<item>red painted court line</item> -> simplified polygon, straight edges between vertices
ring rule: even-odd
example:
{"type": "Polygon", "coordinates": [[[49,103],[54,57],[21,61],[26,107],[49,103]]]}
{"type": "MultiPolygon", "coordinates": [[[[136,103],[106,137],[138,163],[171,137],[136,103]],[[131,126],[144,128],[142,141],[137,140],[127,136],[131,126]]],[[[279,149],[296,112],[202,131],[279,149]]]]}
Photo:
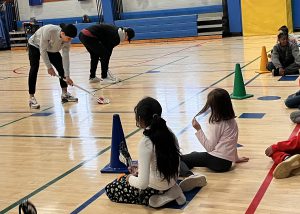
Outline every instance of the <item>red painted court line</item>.
{"type": "MultiPolygon", "coordinates": [[[[273,172],[276,167],[274,163],[273,165],[265,178],[259,189],[253,199],[251,203],[245,213],[246,214],[251,214],[255,213],[256,210],[267,189],[271,182],[273,178],[273,172]]],[[[300,128],[300,124],[297,124],[290,136],[289,139],[294,136],[298,134],[300,128]]]]}
{"type": "Polygon", "coordinates": [[[27,66],[22,66],[17,68],[13,70],[13,73],[20,74],[24,74],[24,73],[16,71],[22,68],[26,68],[28,66],[26,65],[27,66]]]}

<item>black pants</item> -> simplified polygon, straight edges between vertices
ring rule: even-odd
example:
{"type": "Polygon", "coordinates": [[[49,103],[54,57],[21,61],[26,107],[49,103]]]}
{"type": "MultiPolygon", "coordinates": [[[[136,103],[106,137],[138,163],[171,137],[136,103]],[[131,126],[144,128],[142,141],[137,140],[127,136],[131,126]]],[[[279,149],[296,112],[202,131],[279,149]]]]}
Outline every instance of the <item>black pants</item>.
{"type": "Polygon", "coordinates": [[[110,50],[103,45],[102,42],[97,39],[98,38],[89,37],[80,32],[79,37],[80,40],[90,54],[91,61],[90,64],[90,78],[94,78],[95,77],[99,59],[100,59],[101,65],[101,77],[106,79],[109,66],[109,63],[112,52],[112,50],[110,50]]]}
{"type": "Polygon", "coordinates": [[[285,101],[285,105],[289,108],[300,108],[300,91],[299,91],[295,93],[288,96],[288,97],[285,101]]]}
{"type": "MultiPolygon", "coordinates": [[[[29,94],[35,94],[36,88],[36,84],[39,67],[40,59],[40,50],[37,48],[31,45],[29,45],[28,50],[29,54],[30,68],[28,81],[29,89],[29,94]]],[[[59,76],[64,77],[64,72],[61,54],[59,52],[53,53],[48,52],[48,56],[51,63],[55,68],[58,72],[59,76]]],[[[59,78],[61,88],[65,88],[68,86],[66,82],[60,79],[59,78]]]]}
{"type": "MultiPolygon", "coordinates": [[[[285,71],[285,75],[288,75],[299,74],[300,65],[297,64],[293,62],[294,63],[289,64],[288,66],[284,66],[285,71]]],[[[272,69],[276,69],[276,68],[272,62],[269,62],[267,66],[267,69],[270,71],[274,70],[272,69]]],[[[278,68],[278,72],[279,74],[279,70],[278,68]]]]}
{"type": "Polygon", "coordinates": [[[184,155],[181,156],[180,169],[180,176],[188,176],[192,174],[190,170],[194,167],[206,167],[216,172],[225,172],[230,170],[232,163],[233,162],[224,159],[213,156],[206,152],[192,152],[192,153],[184,155]]]}

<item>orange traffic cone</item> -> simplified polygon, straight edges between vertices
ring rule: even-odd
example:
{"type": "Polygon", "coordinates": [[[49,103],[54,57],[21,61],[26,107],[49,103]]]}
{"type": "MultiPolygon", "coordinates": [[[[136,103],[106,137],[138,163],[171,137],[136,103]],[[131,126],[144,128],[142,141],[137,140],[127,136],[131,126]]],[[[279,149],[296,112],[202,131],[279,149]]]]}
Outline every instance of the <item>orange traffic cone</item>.
{"type": "Polygon", "coordinates": [[[259,74],[268,73],[271,72],[267,70],[267,66],[268,62],[266,48],[264,45],[262,48],[261,54],[260,69],[259,71],[256,71],[256,73],[261,73],[259,74]]]}

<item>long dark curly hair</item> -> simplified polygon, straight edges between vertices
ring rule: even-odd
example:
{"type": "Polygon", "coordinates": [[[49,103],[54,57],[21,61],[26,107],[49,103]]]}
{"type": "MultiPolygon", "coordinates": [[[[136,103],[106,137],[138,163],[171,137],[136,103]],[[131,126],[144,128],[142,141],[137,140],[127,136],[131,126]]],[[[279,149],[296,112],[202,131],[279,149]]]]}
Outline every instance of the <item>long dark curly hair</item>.
{"type": "Polygon", "coordinates": [[[177,140],[175,136],[166,125],[166,121],[161,117],[162,112],[162,108],[160,104],[156,99],[150,97],[146,97],[140,101],[134,109],[137,125],[139,123],[143,123],[144,127],[147,127],[143,133],[145,136],[149,137],[153,144],[156,156],[157,162],[157,169],[162,176],[169,182],[172,178],[176,179],[178,175],[180,152],[177,140]]]}

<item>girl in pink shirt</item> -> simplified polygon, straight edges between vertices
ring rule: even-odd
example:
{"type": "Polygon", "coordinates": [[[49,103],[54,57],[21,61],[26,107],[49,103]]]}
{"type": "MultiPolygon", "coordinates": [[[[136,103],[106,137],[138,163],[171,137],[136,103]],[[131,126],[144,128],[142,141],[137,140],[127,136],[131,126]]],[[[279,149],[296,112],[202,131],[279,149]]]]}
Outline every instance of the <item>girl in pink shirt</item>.
{"type": "Polygon", "coordinates": [[[208,152],[194,152],[181,156],[180,171],[180,176],[185,177],[194,174],[189,170],[195,167],[206,167],[216,172],[224,172],[229,171],[233,163],[247,162],[250,158],[243,157],[239,158],[237,154],[238,128],[237,124],[235,120],[235,115],[229,94],[226,90],[220,88],[216,88],[209,93],[207,97],[207,101],[205,105],[202,109],[196,116],[197,116],[211,110],[208,126],[208,132],[204,133],[200,125],[194,117],[192,121],[192,125],[196,130],[196,137],[208,152]]]}

